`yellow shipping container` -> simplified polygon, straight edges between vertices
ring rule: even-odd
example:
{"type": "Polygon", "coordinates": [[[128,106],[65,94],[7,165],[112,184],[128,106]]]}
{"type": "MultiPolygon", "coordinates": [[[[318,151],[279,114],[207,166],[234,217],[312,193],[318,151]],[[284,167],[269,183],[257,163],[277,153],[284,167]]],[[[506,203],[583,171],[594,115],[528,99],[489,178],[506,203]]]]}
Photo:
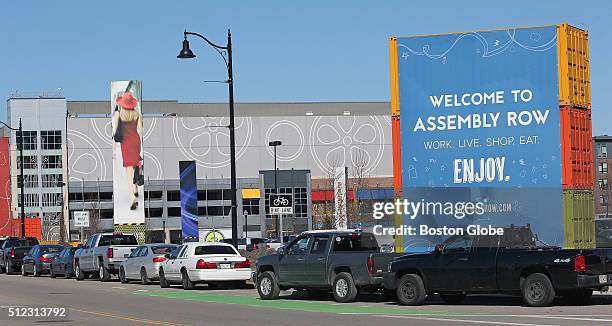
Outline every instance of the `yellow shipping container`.
{"type": "Polygon", "coordinates": [[[590,249],[595,248],[595,241],[594,196],[592,191],[588,190],[563,190],[563,197],[564,231],[564,247],[570,249],[590,249]]]}
{"type": "Polygon", "coordinates": [[[558,57],[559,101],[561,106],[572,106],[589,109],[591,108],[590,87],[590,71],[588,41],[588,32],[571,26],[567,24],[557,25],[558,57]]]}

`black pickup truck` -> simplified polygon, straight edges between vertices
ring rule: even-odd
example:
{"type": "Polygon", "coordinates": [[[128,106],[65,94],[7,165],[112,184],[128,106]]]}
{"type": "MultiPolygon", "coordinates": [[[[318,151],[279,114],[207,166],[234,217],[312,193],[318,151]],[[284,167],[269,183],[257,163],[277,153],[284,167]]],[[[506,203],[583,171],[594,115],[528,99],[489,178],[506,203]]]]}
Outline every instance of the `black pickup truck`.
{"type": "Polygon", "coordinates": [[[460,235],[451,237],[436,247],[433,252],[418,254],[407,254],[392,262],[384,276],[384,289],[396,291],[398,301],[404,305],[418,305],[423,303],[427,295],[437,293],[448,303],[459,303],[469,293],[504,293],[521,295],[525,304],[529,306],[549,306],[557,295],[574,303],[588,303],[594,290],[603,289],[612,284],[612,249],[566,249],[538,244],[534,236],[525,236],[525,232],[513,232],[513,229],[506,229],[504,235],[492,236],[478,236],[460,235]]]}
{"type": "Polygon", "coordinates": [[[319,295],[332,290],[334,298],[337,302],[349,302],[355,299],[359,291],[368,289],[372,291],[382,289],[382,273],[393,259],[397,258],[401,254],[387,253],[380,253],[380,248],[373,234],[356,230],[322,230],[304,232],[285,247],[279,248],[276,255],[262,256],[257,262],[253,280],[257,285],[259,296],[263,299],[274,299],[278,297],[280,290],[293,289],[304,290],[313,295],[319,295]]]}
{"type": "Polygon", "coordinates": [[[18,238],[20,237],[8,237],[4,242],[0,248],[0,272],[4,272],[8,274],[11,274],[21,269],[22,259],[29,250],[34,246],[39,244],[38,240],[34,237],[18,238]]]}

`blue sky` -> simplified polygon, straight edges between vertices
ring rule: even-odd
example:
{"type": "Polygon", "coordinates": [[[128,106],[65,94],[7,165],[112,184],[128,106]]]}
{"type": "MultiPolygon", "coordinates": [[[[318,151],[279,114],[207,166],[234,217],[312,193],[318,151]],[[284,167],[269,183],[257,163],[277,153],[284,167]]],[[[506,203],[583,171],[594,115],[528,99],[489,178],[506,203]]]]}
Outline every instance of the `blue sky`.
{"type": "Polygon", "coordinates": [[[227,27],[232,29],[234,47],[235,99],[242,102],[325,101],[389,101],[388,37],[485,29],[553,24],[564,22],[589,30],[594,134],[612,134],[612,109],[610,97],[612,80],[612,29],[609,21],[612,5],[610,1],[491,1],[165,1],[3,1],[0,5],[0,45],[0,93],[4,99],[15,90],[35,94],[60,88],[68,100],[101,100],[109,98],[109,80],[138,79],[143,80],[143,94],[146,99],[177,99],[183,102],[227,102],[227,90],[224,84],[203,84],[204,80],[225,79],[224,67],[217,53],[200,41],[192,40],[192,48],[198,56],[197,60],[181,61],[176,58],[185,28],[202,33],[217,43],[225,44],[227,27]]]}

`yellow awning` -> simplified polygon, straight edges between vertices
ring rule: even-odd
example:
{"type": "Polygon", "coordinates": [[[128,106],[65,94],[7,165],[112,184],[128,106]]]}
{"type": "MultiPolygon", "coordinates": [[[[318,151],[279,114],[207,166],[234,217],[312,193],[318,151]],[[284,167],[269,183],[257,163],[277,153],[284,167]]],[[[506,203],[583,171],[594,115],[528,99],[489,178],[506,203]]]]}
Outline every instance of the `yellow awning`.
{"type": "Polygon", "coordinates": [[[260,189],[256,188],[251,188],[253,189],[241,189],[242,193],[242,198],[245,199],[259,199],[260,197],[260,189]]]}

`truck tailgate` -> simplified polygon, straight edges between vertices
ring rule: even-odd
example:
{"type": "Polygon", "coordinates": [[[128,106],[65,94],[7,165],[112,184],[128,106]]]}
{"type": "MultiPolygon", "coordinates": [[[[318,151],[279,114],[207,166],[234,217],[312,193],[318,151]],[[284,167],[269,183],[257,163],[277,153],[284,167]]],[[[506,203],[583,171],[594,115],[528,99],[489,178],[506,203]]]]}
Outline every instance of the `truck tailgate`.
{"type": "Polygon", "coordinates": [[[116,262],[125,260],[125,254],[129,255],[137,246],[125,245],[113,245],[108,248],[113,250],[113,256],[112,260],[116,262]]]}

